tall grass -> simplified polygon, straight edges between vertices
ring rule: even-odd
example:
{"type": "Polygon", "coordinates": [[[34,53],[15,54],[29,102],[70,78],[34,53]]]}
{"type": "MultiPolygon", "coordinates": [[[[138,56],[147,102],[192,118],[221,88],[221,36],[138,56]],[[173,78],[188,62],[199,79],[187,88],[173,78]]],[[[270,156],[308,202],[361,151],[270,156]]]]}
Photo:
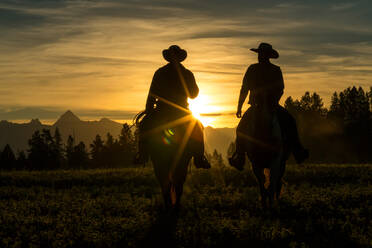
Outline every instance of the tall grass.
{"type": "MultiPolygon", "coordinates": [[[[268,213],[261,210],[258,199],[259,194],[256,182],[250,168],[241,172],[228,168],[214,168],[210,170],[192,169],[188,176],[182,201],[183,207],[172,237],[166,236],[159,242],[164,243],[166,238],[173,239],[173,245],[180,247],[317,247],[372,247],[372,192],[371,188],[372,174],[372,165],[316,165],[308,164],[303,166],[288,165],[285,177],[286,182],[281,201],[274,213],[268,213]]],[[[159,185],[153,174],[152,167],[137,169],[133,168],[123,169],[25,172],[21,171],[9,172],[0,172],[0,247],[135,247],[144,244],[161,217],[162,202],[159,185]]],[[[161,235],[161,230],[157,230],[157,234],[161,235]]]]}

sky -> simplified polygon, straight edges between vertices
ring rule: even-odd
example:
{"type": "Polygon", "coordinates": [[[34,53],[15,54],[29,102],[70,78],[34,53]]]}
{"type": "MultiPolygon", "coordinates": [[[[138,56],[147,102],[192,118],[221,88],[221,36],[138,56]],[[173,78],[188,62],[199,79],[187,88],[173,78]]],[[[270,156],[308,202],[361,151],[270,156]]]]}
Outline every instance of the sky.
{"type": "Polygon", "coordinates": [[[248,66],[257,62],[257,55],[248,49],[268,41],[281,56],[272,62],[280,66],[284,75],[285,89],[282,101],[287,97],[300,98],[305,91],[316,92],[321,95],[326,105],[330,102],[331,94],[354,85],[368,89],[372,84],[372,2],[368,0],[342,1],[303,1],[191,0],[133,0],[119,1],[115,0],[99,1],[76,0],[72,1],[58,0],[1,0],[0,5],[0,118],[20,122],[35,118],[51,124],[64,112],[69,109],[85,120],[95,120],[105,117],[120,121],[131,120],[138,111],[143,110],[153,73],[167,62],[162,58],[162,51],[174,43],[188,51],[188,58],[182,63],[193,72],[200,89],[200,97],[196,104],[201,112],[209,116],[204,123],[216,127],[235,127],[239,120],[234,116],[243,76],[248,66]]]}

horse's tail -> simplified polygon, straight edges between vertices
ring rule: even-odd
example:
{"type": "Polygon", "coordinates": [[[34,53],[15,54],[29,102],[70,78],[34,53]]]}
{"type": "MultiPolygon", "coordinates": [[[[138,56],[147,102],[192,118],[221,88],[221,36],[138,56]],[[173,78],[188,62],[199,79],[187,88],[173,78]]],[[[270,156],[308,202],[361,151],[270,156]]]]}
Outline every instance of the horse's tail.
{"type": "Polygon", "coordinates": [[[146,115],[146,111],[144,110],[136,114],[133,120],[134,125],[138,127],[142,121],[145,115],[146,115]]]}

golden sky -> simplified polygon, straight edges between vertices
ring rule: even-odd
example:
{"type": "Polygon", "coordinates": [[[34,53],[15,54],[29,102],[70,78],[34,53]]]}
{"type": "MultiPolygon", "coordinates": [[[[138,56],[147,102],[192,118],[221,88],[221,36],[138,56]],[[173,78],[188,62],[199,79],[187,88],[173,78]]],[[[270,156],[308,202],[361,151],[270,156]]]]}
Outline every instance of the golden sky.
{"type": "Polygon", "coordinates": [[[193,72],[200,89],[202,111],[216,115],[208,118],[208,123],[214,127],[235,126],[238,121],[234,115],[242,79],[247,67],[257,61],[256,54],[248,50],[262,42],[270,42],[280,54],[279,59],[271,61],[281,67],[285,82],[285,93],[282,100],[289,96],[299,98],[305,91],[318,92],[328,104],[332,93],[353,85],[369,88],[372,84],[372,7],[371,1],[356,1],[349,3],[342,1],[264,1],[199,1],[195,0],[175,1],[27,1],[23,0],[15,1],[5,0],[0,3],[0,25],[2,32],[0,43],[0,119],[21,120],[36,118],[51,122],[68,109],[85,119],[97,119],[107,117],[117,120],[129,120],[137,112],[143,109],[153,73],[166,62],[162,57],[162,50],[176,43],[189,52],[184,65],[193,72]]]}

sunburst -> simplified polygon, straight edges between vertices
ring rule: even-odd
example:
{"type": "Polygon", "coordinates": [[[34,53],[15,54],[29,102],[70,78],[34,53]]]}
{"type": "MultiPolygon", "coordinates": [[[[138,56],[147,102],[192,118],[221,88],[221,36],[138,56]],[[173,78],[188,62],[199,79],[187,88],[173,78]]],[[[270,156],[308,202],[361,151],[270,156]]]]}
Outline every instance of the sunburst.
{"type": "Polygon", "coordinates": [[[188,100],[189,105],[189,109],[191,110],[193,116],[199,120],[204,126],[208,126],[212,125],[212,124],[215,119],[214,117],[208,116],[203,115],[205,114],[209,114],[212,108],[211,104],[210,106],[211,101],[208,96],[201,94],[197,97],[197,98],[188,100]]]}

